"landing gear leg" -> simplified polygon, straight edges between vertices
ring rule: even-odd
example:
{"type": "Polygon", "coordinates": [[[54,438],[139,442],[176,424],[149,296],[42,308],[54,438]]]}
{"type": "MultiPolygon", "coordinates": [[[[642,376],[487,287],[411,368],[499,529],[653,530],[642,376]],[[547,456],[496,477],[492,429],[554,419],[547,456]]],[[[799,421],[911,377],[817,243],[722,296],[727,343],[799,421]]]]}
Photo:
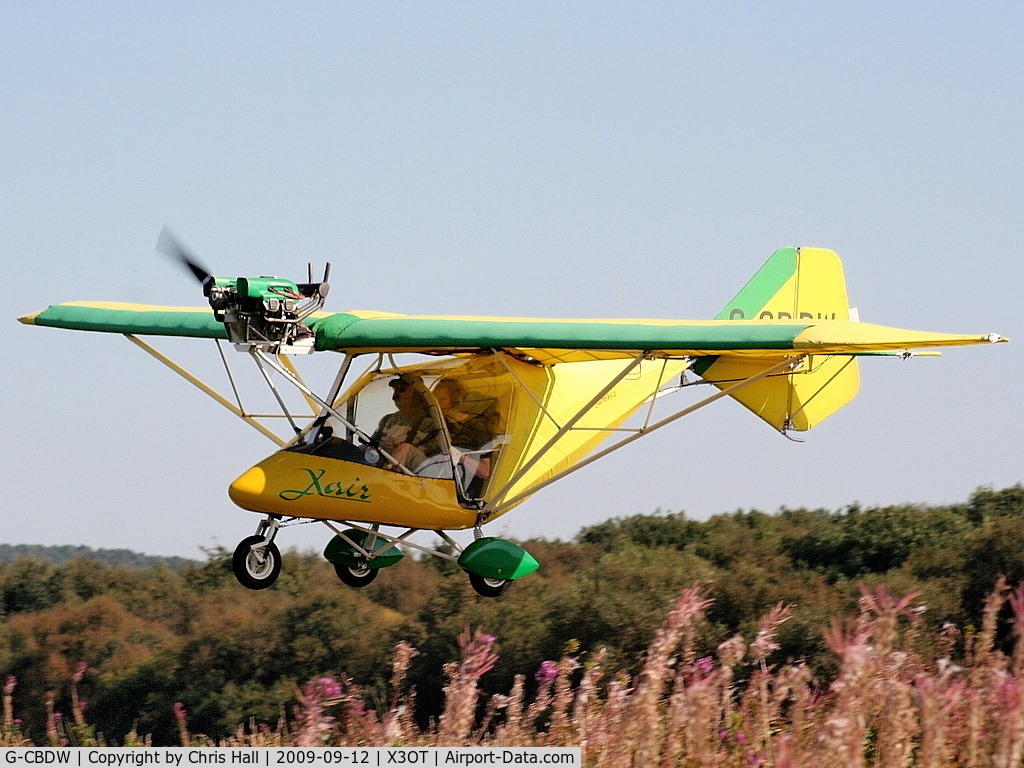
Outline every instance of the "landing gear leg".
{"type": "MultiPolygon", "coordinates": [[[[364,558],[360,557],[359,562],[354,566],[349,566],[342,563],[334,563],[334,568],[339,579],[345,584],[354,588],[362,588],[371,583],[378,576],[378,569],[370,568],[364,558]]],[[[371,533],[363,543],[363,547],[371,552],[376,548],[377,537],[371,533]]],[[[377,524],[371,527],[375,533],[379,528],[377,524]]]]}
{"type": "Polygon", "coordinates": [[[280,552],[273,540],[280,526],[279,517],[271,516],[260,523],[255,535],[243,539],[235,549],[232,559],[232,569],[239,583],[249,589],[256,590],[264,589],[272,585],[278,578],[282,564],[280,552]]]}

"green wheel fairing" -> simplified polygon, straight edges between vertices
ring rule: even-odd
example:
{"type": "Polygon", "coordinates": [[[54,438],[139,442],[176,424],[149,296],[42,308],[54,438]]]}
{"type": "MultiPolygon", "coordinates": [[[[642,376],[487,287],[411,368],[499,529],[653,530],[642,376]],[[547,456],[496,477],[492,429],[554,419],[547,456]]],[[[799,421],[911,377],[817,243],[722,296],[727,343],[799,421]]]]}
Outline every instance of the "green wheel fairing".
{"type": "Polygon", "coordinates": [[[354,547],[339,536],[332,538],[325,549],[323,557],[333,564],[356,568],[362,565],[371,569],[379,569],[394,565],[404,557],[404,553],[385,538],[378,536],[372,548],[366,547],[366,542],[373,534],[355,529],[346,529],[345,535],[364,549],[374,555],[372,559],[364,563],[362,557],[354,547]]]}
{"type": "Polygon", "coordinates": [[[526,550],[511,542],[500,538],[486,537],[475,541],[466,548],[458,559],[458,564],[465,570],[488,579],[499,580],[512,580],[531,574],[539,567],[539,563],[526,550]]]}

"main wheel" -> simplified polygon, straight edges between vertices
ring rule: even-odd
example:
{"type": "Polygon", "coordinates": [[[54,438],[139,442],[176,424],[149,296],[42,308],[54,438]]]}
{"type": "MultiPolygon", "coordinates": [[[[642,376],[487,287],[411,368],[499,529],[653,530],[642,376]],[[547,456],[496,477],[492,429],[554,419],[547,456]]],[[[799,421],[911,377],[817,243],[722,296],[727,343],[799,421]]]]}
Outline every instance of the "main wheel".
{"type": "Polygon", "coordinates": [[[264,536],[255,535],[243,539],[235,549],[232,560],[232,569],[238,581],[247,588],[254,590],[264,589],[272,585],[277,579],[280,573],[282,562],[278,547],[272,542],[262,549],[253,550],[253,545],[264,542],[264,536]]]}
{"type": "Polygon", "coordinates": [[[511,584],[513,580],[489,579],[474,573],[467,571],[470,583],[476,592],[482,596],[491,598],[499,596],[505,592],[511,584]]]}
{"type": "Polygon", "coordinates": [[[364,587],[371,583],[376,577],[378,573],[378,569],[373,569],[365,566],[359,567],[349,567],[335,562],[334,566],[337,576],[342,582],[351,587],[358,588],[364,587]]]}

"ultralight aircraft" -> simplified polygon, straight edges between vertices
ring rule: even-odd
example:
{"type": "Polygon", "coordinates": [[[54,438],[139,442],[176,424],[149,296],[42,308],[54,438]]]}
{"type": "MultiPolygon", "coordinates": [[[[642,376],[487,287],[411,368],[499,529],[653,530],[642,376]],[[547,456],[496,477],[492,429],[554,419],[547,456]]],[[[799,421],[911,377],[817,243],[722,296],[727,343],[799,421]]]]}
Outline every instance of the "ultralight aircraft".
{"type": "Polygon", "coordinates": [[[329,264],[321,281],[295,282],[274,277],[220,277],[212,275],[164,229],[157,247],[182,262],[201,284],[209,309],[94,302],[63,303],[19,318],[25,324],[122,334],[275,442],[278,450],[234,480],[227,491],[234,504],[262,515],[255,533],[241,540],[232,557],[238,582],[253,590],[271,586],[283,562],[275,540],[283,525],[319,520],[334,533],[323,554],[346,585],[362,588],[411,548],[456,561],[480,595],[496,597],[539,564],[517,543],[482,534],[482,527],[521,504],[544,487],[622,447],[724,397],[731,397],[784,435],[812,428],[856,397],[861,356],[914,356],[917,350],[1007,341],[997,334],[963,335],[911,331],[862,323],[850,307],[841,263],[834,251],[788,246],[777,251],[713,320],[555,319],[400,315],[374,311],[320,312],[328,293],[329,264]],[[224,396],[156,350],[143,336],[175,336],[215,340],[234,395],[224,396]],[[241,403],[224,350],[225,342],[252,359],[279,406],[291,432],[282,438],[241,403]],[[299,356],[327,352],[341,355],[337,374],[328,390],[317,395],[305,382],[292,361],[299,356]],[[663,398],[702,382],[716,391],[664,416],[663,398]],[[310,407],[304,424],[280,394],[277,380],[295,387],[310,407]],[[444,543],[431,548],[409,540],[417,531],[433,531],[444,543]],[[448,532],[471,529],[475,540],[463,547],[448,532]]]}

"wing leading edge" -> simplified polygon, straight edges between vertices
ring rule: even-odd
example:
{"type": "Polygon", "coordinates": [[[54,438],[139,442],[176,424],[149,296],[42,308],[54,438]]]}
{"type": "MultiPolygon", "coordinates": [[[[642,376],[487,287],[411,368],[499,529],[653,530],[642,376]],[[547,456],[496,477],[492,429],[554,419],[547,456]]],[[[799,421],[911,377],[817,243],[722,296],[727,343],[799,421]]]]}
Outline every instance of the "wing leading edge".
{"type": "Polygon", "coordinates": [[[848,321],[833,320],[795,323],[757,321],[555,320],[524,318],[485,318],[386,316],[351,312],[329,316],[315,323],[318,349],[352,352],[363,350],[410,351],[452,353],[494,348],[520,351],[545,364],[586,360],[624,358],[647,352],[656,357],[702,356],[775,357],[799,353],[830,354],[856,354],[988,343],[1006,340],[996,335],[963,335],[913,331],[848,321]]]}
{"type": "Polygon", "coordinates": [[[224,325],[216,320],[210,308],[174,307],[108,302],[74,302],[51,306],[38,312],[19,317],[19,321],[26,324],[67,329],[127,334],[172,336],[198,338],[227,339],[224,325]]]}
{"type": "MultiPolygon", "coordinates": [[[[1007,340],[995,334],[965,335],[912,331],[843,320],[791,323],[753,321],[567,320],[529,318],[421,317],[368,312],[345,312],[318,316],[309,323],[316,334],[316,349],[346,352],[407,352],[456,353],[484,349],[517,350],[543,364],[632,357],[644,351],[658,357],[701,356],[775,357],[797,353],[831,354],[838,355],[991,343],[1007,340]]],[[[224,328],[209,309],[114,303],[77,302],[56,305],[17,319],[26,324],[110,333],[208,338],[226,338],[224,328]]]]}

